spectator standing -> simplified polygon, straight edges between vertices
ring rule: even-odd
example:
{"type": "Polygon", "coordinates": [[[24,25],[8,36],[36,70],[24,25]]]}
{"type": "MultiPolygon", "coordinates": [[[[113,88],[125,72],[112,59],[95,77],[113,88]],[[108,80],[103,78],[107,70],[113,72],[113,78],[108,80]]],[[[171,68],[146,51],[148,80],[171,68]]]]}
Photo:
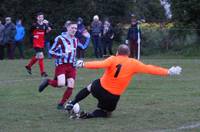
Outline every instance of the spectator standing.
{"type": "Polygon", "coordinates": [[[140,39],[141,35],[141,30],[139,29],[139,25],[137,21],[137,19],[135,15],[132,15],[131,21],[131,25],[129,29],[128,30],[126,44],[128,44],[130,49],[130,57],[138,59],[138,40],[140,39]]]}
{"type": "Polygon", "coordinates": [[[93,17],[93,21],[91,25],[91,33],[93,44],[95,57],[98,58],[102,58],[102,50],[101,37],[102,27],[102,23],[99,19],[99,17],[100,16],[96,15],[93,17]]]}
{"type": "Polygon", "coordinates": [[[15,50],[17,46],[20,54],[20,59],[24,59],[24,51],[23,42],[25,35],[25,29],[23,25],[22,24],[22,20],[20,19],[16,21],[16,31],[15,40],[15,44],[13,48],[13,53],[15,53],[15,50]]]}
{"type": "Polygon", "coordinates": [[[106,56],[107,56],[107,50],[108,50],[110,55],[113,55],[112,48],[112,43],[114,36],[114,32],[110,22],[107,20],[105,20],[103,25],[102,36],[103,51],[103,55],[106,56]]]}
{"type": "Polygon", "coordinates": [[[45,34],[45,49],[48,59],[51,59],[52,57],[50,53],[49,52],[51,46],[50,42],[52,41],[50,41],[52,28],[52,24],[50,24],[48,20],[45,19],[43,22],[45,22],[43,23],[47,25],[48,29],[45,34]]]}
{"type": "MultiPolygon", "coordinates": [[[[75,37],[81,42],[79,43],[86,44],[83,46],[87,47],[89,45],[90,41],[90,35],[86,29],[84,23],[83,25],[83,20],[80,16],[77,20],[77,31],[75,35],[75,37]]],[[[77,47],[77,58],[84,58],[85,54],[85,49],[83,49],[79,47],[77,47]]]]}
{"type": "Polygon", "coordinates": [[[3,42],[4,29],[5,27],[2,23],[1,19],[0,22],[0,60],[3,60],[4,58],[4,48],[5,46],[3,42]]]}
{"type": "Polygon", "coordinates": [[[5,20],[6,21],[5,24],[4,34],[3,38],[3,42],[5,45],[7,49],[7,53],[8,59],[14,59],[13,50],[14,45],[15,41],[16,28],[14,23],[12,22],[11,17],[6,17],[5,20]]]}

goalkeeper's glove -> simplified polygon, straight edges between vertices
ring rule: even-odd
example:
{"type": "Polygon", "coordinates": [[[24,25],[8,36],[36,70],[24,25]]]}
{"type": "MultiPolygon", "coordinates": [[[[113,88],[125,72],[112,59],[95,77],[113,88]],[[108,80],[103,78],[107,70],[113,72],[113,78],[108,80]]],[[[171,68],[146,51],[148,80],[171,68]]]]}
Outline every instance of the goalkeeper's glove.
{"type": "Polygon", "coordinates": [[[83,60],[77,60],[76,65],[77,68],[81,68],[85,65],[84,64],[83,60]]]}
{"type": "Polygon", "coordinates": [[[173,66],[168,70],[168,74],[172,76],[173,75],[180,75],[181,74],[182,68],[179,66],[173,66]]]}

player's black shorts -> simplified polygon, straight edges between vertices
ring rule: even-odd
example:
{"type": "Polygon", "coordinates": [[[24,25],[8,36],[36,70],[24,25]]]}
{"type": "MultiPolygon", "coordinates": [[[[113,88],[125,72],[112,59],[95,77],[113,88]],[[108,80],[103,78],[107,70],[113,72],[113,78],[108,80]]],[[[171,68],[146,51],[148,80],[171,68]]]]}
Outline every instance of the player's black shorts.
{"type": "Polygon", "coordinates": [[[115,110],[120,97],[121,96],[115,95],[114,95],[110,93],[102,87],[100,83],[100,79],[98,79],[94,81],[93,82],[91,86],[91,93],[94,97],[98,99],[98,103],[97,107],[102,108],[100,109],[106,110],[110,112],[114,111],[115,110]]]}

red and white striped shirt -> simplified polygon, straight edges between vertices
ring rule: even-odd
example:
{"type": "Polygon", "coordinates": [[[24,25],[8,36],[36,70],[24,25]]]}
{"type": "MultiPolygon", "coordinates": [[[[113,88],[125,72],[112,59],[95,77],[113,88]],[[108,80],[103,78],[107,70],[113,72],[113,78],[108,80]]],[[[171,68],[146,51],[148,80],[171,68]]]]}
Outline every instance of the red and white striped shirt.
{"type": "Polygon", "coordinates": [[[57,59],[55,61],[56,66],[59,65],[66,63],[69,63],[74,64],[76,61],[76,50],[78,45],[79,47],[83,48],[83,44],[80,43],[77,38],[73,37],[72,37],[67,33],[65,32],[55,38],[54,43],[49,51],[50,54],[57,59]]]}

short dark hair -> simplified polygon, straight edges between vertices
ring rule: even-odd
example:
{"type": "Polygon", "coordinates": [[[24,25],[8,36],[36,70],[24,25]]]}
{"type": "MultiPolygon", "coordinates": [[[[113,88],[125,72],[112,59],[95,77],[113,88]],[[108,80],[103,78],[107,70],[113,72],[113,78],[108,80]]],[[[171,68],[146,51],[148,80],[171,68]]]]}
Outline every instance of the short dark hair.
{"type": "Polygon", "coordinates": [[[36,15],[36,17],[40,15],[44,15],[44,13],[42,12],[38,12],[36,15]]]}
{"type": "Polygon", "coordinates": [[[76,24],[78,23],[74,21],[70,21],[68,24],[69,25],[76,24]]]}
{"type": "Polygon", "coordinates": [[[125,55],[129,56],[130,52],[130,50],[128,46],[124,44],[120,44],[122,45],[119,45],[117,52],[118,52],[118,55],[125,55]]]}

